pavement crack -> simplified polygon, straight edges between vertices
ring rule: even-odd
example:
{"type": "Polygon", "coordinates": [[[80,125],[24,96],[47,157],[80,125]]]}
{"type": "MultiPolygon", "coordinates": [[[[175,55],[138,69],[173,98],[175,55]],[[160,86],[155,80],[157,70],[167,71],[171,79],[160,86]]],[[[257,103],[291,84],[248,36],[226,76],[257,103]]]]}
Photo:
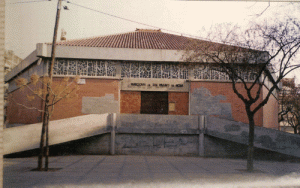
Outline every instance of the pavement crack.
{"type": "Polygon", "coordinates": [[[126,161],[127,157],[125,155],[123,162],[123,163],[118,174],[118,181],[121,182],[121,176],[123,172],[126,161]]]}
{"type": "Polygon", "coordinates": [[[64,167],[65,168],[67,168],[83,160],[85,157],[80,158],[79,160],[77,160],[70,164],[64,167]]]}
{"type": "Polygon", "coordinates": [[[174,164],[165,158],[163,159],[168,163],[176,170],[180,173],[180,175],[186,179],[188,179],[186,175],[182,173],[180,169],[174,165],[174,164]]]}
{"type": "Polygon", "coordinates": [[[95,164],[87,173],[82,176],[81,177],[78,181],[79,182],[81,182],[83,180],[96,168],[107,158],[105,157],[103,157],[100,161],[95,164]]]}
{"type": "Polygon", "coordinates": [[[146,164],[147,168],[148,169],[151,180],[155,179],[154,178],[154,175],[149,165],[149,163],[147,157],[148,156],[144,156],[144,160],[146,164]]]}
{"type": "Polygon", "coordinates": [[[64,157],[62,156],[58,157],[54,160],[50,162],[52,163],[55,163],[62,158],[64,157]]]}
{"type": "Polygon", "coordinates": [[[182,158],[187,162],[189,162],[193,164],[194,165],[195,165],[201,169],[202,169],[211,174],[212,174],[209,170],[201,166],[199,166],[199,164],[193,161],[189,161],[185,158],[182,158]]]}

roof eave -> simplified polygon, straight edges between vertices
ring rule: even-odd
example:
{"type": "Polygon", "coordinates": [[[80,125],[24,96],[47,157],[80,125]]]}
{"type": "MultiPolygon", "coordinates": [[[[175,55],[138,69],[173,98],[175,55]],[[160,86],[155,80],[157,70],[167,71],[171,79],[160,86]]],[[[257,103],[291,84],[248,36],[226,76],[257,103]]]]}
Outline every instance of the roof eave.
{"type": "Polygon", "coordinates": [[[27,68],[39,59],[39,57],[37,57],[37,50],[35,50],[22,61],[16,66],[8,73],[5,76],[5,82],[8,82],[16,76],[27,68]]]}

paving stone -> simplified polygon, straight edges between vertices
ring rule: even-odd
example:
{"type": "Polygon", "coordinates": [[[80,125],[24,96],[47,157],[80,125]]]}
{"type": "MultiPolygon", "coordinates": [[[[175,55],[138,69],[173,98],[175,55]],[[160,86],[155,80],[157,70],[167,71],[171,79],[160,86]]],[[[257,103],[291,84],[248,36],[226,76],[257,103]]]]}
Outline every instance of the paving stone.
{"type": "Polygon", "coordinates": [[[190,185],[207,185],[207,187],[216,187],[216,185],[227,184],[229,188],[235,183],[239,183],[242,185],[253,182],[258,184],[262,181],[267,181],[271,184],[286,185],[286,181],[291,185],[300,185],[300,163],[260,161],[254,161],[255,172],[251,173],[246,172],[246,160],[236,159],[228,159],[189,157],[161,156],[127,156],[123,155],[109,156],[98,156],[72,156],[50,157],[50,167],[62,167],[61,170],[46,172],[31,171],[31,169],[36,168],[36,159],[32,158],[22,158],[4,159],[4,187],[74,187],[78,186],[85,187],[92,186],[99,187],[117,187],[121,185],[124,187],[141,187],[144,185],[149,187],[154,186],[164,186],[166,185],[175,186],[181,183],[186,187],[190,185]]]}

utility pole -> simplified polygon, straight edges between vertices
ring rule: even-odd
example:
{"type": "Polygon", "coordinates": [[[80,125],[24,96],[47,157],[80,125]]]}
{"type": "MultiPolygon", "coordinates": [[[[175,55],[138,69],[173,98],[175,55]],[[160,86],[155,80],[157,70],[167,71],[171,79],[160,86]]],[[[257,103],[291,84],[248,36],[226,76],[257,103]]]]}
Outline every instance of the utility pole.
{"type": "Polygon", "coordinates": [[[57,32],[59,23],[61,7],[61,1],[63,0],[58,0],[57,9],[57,11],[55,25],[53,39],[52,46],[51,61],[50,66],[50,70],[49,68],[48,72],[49,75],[48,75],[52,80],[53,72],[53,68],[55,60],[55,52],[56,48],[57,32]]]}
{"type": "Polygon", "coordinates": [[[56,19],[55,23],[53,39],[52,45],[51,60],[50,65],[48,65],[48,75],[50,79],[50,80],[47,84],[47,92],[45,102],[43,118],[42,130],[40,144],[40,153],[38,159],[38,170],[42,171],[43,156],[45,155],[45,171],[48,171],[48,166],[49,160],[48,162],[49,152],[49,120],[50,116],[49,111],[49,100],[51,89],[51,83],[53,75],[53,69],[55,61],[55,53],[56,47],[57,33],[59,22],[61,7],[61,1],[63,0],[58,0],[57,7],[56,19]],[[46,143],[46,149],[45,151],[44,144],[45,141],[46,143]],[[46,136],[46,142],[45,139],[45,138],[46,136]]]}

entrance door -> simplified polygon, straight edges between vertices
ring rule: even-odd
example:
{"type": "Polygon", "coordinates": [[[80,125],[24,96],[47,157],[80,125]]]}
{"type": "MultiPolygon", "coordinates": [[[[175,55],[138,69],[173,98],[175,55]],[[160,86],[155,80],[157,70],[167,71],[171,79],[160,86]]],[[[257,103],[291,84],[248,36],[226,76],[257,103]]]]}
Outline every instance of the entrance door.
{"type": "Polygon", "coordinates": [[[142,90],[141,95],[141,114],[168,114],[168,92],[143,92],[142,90]]]}

